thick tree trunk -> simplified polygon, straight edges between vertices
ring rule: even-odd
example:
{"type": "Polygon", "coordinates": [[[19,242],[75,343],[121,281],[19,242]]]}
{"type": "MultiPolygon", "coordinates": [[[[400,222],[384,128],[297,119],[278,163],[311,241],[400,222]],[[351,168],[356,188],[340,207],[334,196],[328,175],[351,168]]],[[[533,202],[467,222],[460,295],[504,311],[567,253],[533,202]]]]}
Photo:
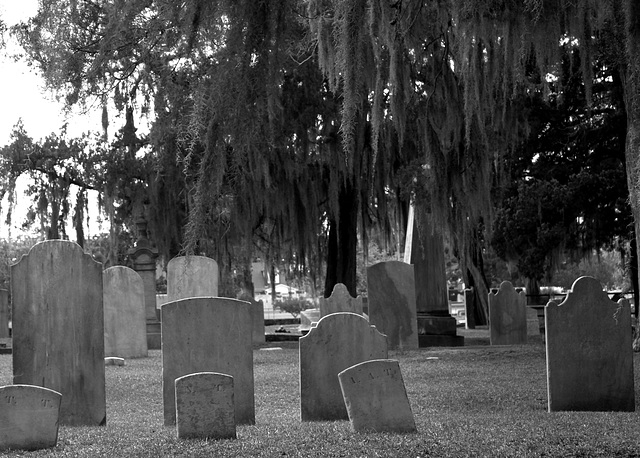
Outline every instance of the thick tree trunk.
{"type": "Polygon", "coordinates": [[[357,297],[356,287],[357,231],[357,220],[358,210],[357,193],[349,186],[342,186],[339,197],[339,217],[330,219],[327,261],[327,269],[324,292],[324,297],[329,297],[336,283],[344,283],[352,297],[357,297]]]}

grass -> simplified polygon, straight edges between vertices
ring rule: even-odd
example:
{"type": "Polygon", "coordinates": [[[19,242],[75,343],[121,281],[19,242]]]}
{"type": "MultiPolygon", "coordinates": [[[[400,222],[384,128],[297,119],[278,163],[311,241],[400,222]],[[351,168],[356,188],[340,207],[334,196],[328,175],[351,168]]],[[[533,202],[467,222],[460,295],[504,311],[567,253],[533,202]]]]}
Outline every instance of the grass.
{"type": "MultiPolygon", "coordinates": [[[[585,457],[640,456],[640,413],[577,412],[547,413],[546,373],[544,346],[538,341],[524,346],[504,347],[477,346],[460,348],[434,349],[390,353],[390,358],[399,360],[418,430],[418,434],[360,434],[352,432],[348,421],[303,423],[299,419],[298,356],[297,343],[281,342],[270,344],[283,348],[275,351],[254,350],[256,426],[237,426],[237,440],[209,441],[176,439],[175,427],[163,427],[161,383],[161,356],[159,351],[151,351],[149,358],[128,360],[125,367],[106,366],[107,402],[107,427],[60,427],[57,447],[52,449],[29,452],[11,452],[5,456],[108,457],[184,456],[245,457],[460,457],[468,456],[504,457],[585,457]]],[[[0,384],[11,384],[11,355],[0,355],[0,384]]],[[[637,354],[635,360],[637,390],[640,367],[637,354]]]]}

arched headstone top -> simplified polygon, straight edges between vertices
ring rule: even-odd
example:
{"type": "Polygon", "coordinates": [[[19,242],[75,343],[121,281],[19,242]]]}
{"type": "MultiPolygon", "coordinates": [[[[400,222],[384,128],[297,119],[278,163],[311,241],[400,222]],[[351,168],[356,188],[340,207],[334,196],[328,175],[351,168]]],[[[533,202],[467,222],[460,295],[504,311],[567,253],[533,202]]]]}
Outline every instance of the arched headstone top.
{"type": "Polygon", "coordinates": [[[91,255],[85,252],[77,243],[72,241],[55,239],[56,240],[49,240],[41,241],[32,246],[26,254],[22,255],[18,261],[12,266],[16,266],[34,254],[34,257],[43,252],[45,256],[48,253],[52,254],[57,253],[63,255],[67,254],[75,257],[76,253],[89,260],[101,268],[102,264],[94,259],[91,255]]]}
{"type": "Polygon", "coordinates": [[[520,288],[519,292],[513,285],[510,281],[503,281],[497,290],[492,288],[489,294],[496,296],[500,294],[507,295],[515,294],[516,295],[521,295],[526,296],[526,292],[520,288]]]}

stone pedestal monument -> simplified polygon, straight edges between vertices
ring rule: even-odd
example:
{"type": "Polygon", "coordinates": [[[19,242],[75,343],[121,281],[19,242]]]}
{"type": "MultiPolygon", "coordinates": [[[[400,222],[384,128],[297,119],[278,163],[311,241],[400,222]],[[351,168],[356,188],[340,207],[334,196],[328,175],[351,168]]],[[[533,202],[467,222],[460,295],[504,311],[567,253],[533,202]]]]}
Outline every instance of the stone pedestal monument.
{"type": "Polygon", "coordinates": [[[158,256],[158,251],[150,242],[147,235],[147,223],[144,218],[140,218],[136,223],[138,233],[138,237],[135,247],[127,252],[132,262],[132,268],[139,274],[142,279],[144,288],[146,325],[147,333],[147,346],[149,350],[161,348],[161,328],[160,321],[156,312],[156,260],[158,256]]]}
{"type": "Polygon", "coordinates": [[[410,258],[410,262],[414,267],[419,347],[446,346],[464,346],[464,337],[457,335],[455,318],[450,316],[446,281],[443,238],[440,232],[432,226],[429,215],[420,219],[420,227],[414,218],[410,218],[409,224],[412,229],[406,236],[411,239],[411,246],[405,249],[405,256],[410,258]]]}

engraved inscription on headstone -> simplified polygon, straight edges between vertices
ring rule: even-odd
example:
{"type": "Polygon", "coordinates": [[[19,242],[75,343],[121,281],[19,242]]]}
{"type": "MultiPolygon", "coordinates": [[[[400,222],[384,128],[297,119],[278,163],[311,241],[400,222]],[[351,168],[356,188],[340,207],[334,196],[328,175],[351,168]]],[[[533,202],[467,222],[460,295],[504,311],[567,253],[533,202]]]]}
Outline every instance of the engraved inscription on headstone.
{"type": "Polygon", "coordinates": [[[179,377],[175,381],[176,418],[177,436],[181,438],[214,439],[221,439],[236,438],[236,434],[233,377],[224,374],[209,372],[201,372],[179,377]]]}

